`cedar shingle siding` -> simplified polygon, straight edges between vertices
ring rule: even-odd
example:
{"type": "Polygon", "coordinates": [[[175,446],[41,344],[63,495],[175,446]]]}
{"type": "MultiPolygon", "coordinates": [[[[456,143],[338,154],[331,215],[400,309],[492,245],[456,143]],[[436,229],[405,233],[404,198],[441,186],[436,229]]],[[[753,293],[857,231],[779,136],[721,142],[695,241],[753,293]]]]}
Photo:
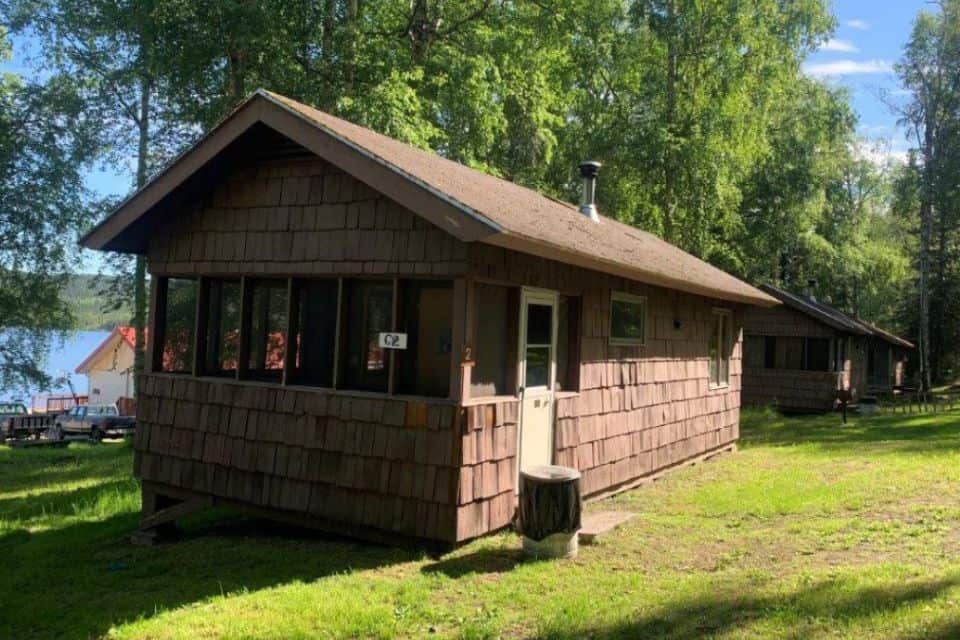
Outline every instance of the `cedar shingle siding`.
{"type": "MultiPolygon", "coordinates": [[[[551,289],[581,297],[579,394],[563,394],[556,405],[555,462],[581,469],[585,494],[601,494],[685,460],[732,443],[738,438],[740,372],[739,309],[734,315],[734,337],[728,388],[708,388],[707,339],[716,301],[483,244],[461,242],[331,165],[312,156],[267,160],[228,174],[209,197],[188,205],[153,235],[149,245],[151,275],[376,275],[461,277],[551,289]],[[647,338],[645,347],[609,346],[609,311],[611,290],[648,297],[647,338]]],[[[137,415],[141,426],[135,443],[137,474],[159,491],[165,486],[345,525],[346,530],[372,529],[407,537],[456,543],[508,525],[514,516],[519,401],[505,397],[461,408],[452,400],[425,401],[358,393],[151,373],[144,376],[137,415]]]]}

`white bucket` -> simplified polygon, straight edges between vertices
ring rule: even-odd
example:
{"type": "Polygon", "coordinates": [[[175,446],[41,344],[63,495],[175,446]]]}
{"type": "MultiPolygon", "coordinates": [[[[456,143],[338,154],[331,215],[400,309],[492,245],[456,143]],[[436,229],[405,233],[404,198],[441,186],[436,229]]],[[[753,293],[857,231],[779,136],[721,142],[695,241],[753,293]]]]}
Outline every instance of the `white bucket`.
{"type": "Polygon", "coordinates": [[[540,559],[571,558],[577,557],[579,532],[572,533],[558,533],[552,534],[539,541],[523,536],[523,552],[530,557],[540,559]]]}

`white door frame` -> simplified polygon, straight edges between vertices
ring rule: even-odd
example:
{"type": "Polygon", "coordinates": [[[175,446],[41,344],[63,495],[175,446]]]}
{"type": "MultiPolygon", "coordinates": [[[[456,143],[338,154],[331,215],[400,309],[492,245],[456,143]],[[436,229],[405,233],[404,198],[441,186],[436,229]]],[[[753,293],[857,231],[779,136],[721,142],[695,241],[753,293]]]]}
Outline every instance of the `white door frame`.
{"type": "Polygon", "coordinates": [[[547,435],[550,454],[547,463],[552,464],[555,453],[554,448],[555,406],[554,399],[556,380],[557,345],[558,325],[559,295],[557,291],[543,289],[522,287],[519,309],[518,353],[518,391],[519,403],[517,441],[517,454],[518,458],[517,473],[524,464],[522,447],[524,428],[524,399],[540,399],[546,402],[549,413],[547,435]],[[551,306],[551,345],[533,345],[536,346],[550,346],[550,360],[547,384],[543,386],[537,386],[528,389],[526,384],[527,336],[527,308],[529,304],[551,306]]]}

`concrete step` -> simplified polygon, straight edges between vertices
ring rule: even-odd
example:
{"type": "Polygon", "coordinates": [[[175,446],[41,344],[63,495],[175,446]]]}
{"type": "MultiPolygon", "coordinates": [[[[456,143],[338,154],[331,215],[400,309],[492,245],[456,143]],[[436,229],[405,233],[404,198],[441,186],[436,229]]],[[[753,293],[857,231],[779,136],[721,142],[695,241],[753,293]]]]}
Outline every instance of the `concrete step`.
{"type": "Polygon", "coordinates": [[[621,511],[592,511],[582,514],[581,527],[579,534],[579,541],[584,544],[591,544],[637,515],[631,512],[621,511]]]}

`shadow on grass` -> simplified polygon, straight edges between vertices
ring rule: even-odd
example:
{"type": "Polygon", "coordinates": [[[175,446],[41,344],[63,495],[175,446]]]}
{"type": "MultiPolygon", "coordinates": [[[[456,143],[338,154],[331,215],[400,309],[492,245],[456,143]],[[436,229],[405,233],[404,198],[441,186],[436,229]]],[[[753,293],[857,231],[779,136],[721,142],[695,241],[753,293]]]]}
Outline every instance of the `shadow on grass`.
{"type": "MultiPolygon", "coordinates": [[[[563,628],[549,627],[535,638],[539,640],[556,640],[588,637],[597,640],[650,638],[669,639],[705,638],[737,633],[753,625],[768,624],[762,630],[777,638],[799,640],[824,631],[824,625],[832,629],[843,628],[844,624],[861,622],[873,615],[887,613],[935,599],[960,584],[960,575],[952,575],[942,579],[917,581],[848,591],[833,581],[824,581],[783,596],[769,596],[746,593],[726,593],[712,594],[694,599],[671,602],[655,613],[608,626],[563,628]]],[[[926,630],[916,637],[945,639],[958,637],[950,634],[960,630],[960,623],[952,623],[933,630],[926,630]]]]}
{"type": "Polygon", "coordinates": [[[329,576],[419,559],[421,553],[342,541],[312,531],[234,516],[211,527],[207,523],[188,525],[177,542],[146,548],[133,546],[127,541],[137,522],[137,513],[127,513],[92,522],[84,522],[58,529],[36,532],[18,529],[0,538],[0,557],[4,558],[0,581],[0,619],[5,630],[0,635],[13,638],[101,637],[113,626],[223,594],[271,587],[298,581],[310,582],[329,576]]]}
{"type": "Polygon", "coordinates": [[[473,574],[486,574],[505,573],[512,570],[521,563],[532,561],[525,558],[519,549],[489,548],[484,549],[464,555],[454,555],[425,566],[421,570],[424,574],[441,573],[451,578],[458,578],[473,574]]]}
{"type": "Polygon", "coordinates": [[[741,443],[746,446],[757,445],[773,445],[817,444],[827,448],[851,448],[875,444],[884,446],[877,449],[900,453],[960,450],[960,412],[947,412],[920,414],[889,414],[869,416],[853,416],[844,425],[840,415],[834,413],[811,416],[783,416],[771,410],[744,409],[741,427],[741,443]]]}

